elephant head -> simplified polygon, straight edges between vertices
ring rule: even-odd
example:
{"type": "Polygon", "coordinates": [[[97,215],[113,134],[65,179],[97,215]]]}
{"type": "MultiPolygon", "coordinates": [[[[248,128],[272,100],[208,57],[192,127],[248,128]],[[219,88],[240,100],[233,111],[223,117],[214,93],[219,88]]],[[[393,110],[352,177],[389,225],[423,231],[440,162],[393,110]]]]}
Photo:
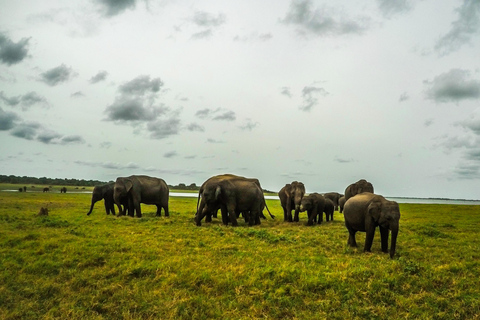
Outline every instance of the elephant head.
{"type": "Polygon", "coordinates": [[[298,181],[294,181],[290,184],[290,189],[289,187],[286,191],[289,195],[290,199],[293,201],[295,208],[293,209],[297,210],[300,210],[301,202],[305,194],[305,187],[303,183],[298,181]]]}
{"type": "Polygon", "coordinates": [[[377,199],[376,199],[370,203],[367,209],[368,213],[373,219],[380,227],[382,233],[382,228],[387,231],[381,234],[382,248],[383,251],[387,251],[388,245],[388,230],[392,231],[391,232],[391,236],[390,257],[393,257],[395,253],[397,239],[399,228],[400,210],[397,202],[387,200],[382,197],[377,199]]]}
{"type": "Polygon", "coordinates": [[[114,187],[114,201],[117,206],[119,210],[119,214],[125,214],[126,208],[122,211],[122,200],[127,199],[130,192],[133,187],[133,183],[131,179],[123,177],[119,177],[118,179],[117,177],[114,187]]]}
{"type": "Polygon", "coordinates": [[[104,197],[103,192],[100,190],[102,189],[97,186],[95,186],[92,193],[91,206],[89,212],[86,214],[89,215],[92,213],[95,203],[103,199],[104,197]]]}

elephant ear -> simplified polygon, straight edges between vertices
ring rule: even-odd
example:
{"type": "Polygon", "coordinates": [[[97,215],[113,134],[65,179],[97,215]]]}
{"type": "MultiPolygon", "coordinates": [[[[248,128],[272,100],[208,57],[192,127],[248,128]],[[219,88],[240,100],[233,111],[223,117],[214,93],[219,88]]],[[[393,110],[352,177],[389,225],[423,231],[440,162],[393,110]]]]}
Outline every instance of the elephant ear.
{"type": "Polygon", "coordinates": [[[127,193],[130,192],[133,186],[133,182],[130,180],[128,179],[124,181],[124,185],[127,193]]]}
{"type": "Polygon", "coordinates": [[[368,212],[375,222],[378,222],[380,218],[381,214],[382,206],[381,202],[375,201],[373,201],[368,207],[368,212]]]}

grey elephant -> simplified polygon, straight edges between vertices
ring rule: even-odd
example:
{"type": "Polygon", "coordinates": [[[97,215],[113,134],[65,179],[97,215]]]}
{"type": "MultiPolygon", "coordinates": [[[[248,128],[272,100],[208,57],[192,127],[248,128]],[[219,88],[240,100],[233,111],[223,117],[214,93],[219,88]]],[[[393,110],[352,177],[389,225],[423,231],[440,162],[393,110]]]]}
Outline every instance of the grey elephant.
{"type": "Polygon", "coordinates": [[[322,215],[323,215],[324,212],[326,216],[326,221],[333,221],[333,217],[335,209],[335,206],[332,200],[328,198],[325,198],[325,203],[322,215]]]}
{"type": "Polygon", "coordinates": [[[374,194],[369,192],[365,192],[349,198],[345,204],[344,211],[345,225],[349,233],[348,244],[353,247],[358,247],[355,238],[356,231],[366,232],[366,237],[364,250],[370,253],[374,237],[376,227],[379,226],[381,237],[381,248],[383,252],[388,253],[388,245],[389,231],[391,231],[391,236],[390,257],[393,258],[396,249],[396,245],[399,228],[400,210],[397,202],[386,200],[383,196],[374,194]]]}
{"type": "Polygon", "coordinates": [[[301,202],[305,194],[305,187],[303,183],[298,181],[294,181],[291,183],[286,185],[280,190],[278,194],[284,213],[284,221],[291,222],[293,221],[298,222],[301,202]],[[292,220],[292,210],[295,210],[295,214],[292,220]]]}
{"type": "Polygon", "coordinates": [[[324,196],[318,193],[312,193],[303,197],[301,201],[300,208],[301,212],[307,211],[308,220],[306,225],[313,225],[318,220],[318,224],[321,224],[323,220],[323,213],[325,205],[325,200],[326,200],[324,196]]]}
{"type": "Polygon", "coordinates": [[[50,188],[49,187],[45,187],[44,189],[43,187],[43,192],[49,192],[50,190],[50,188]]]}
{"type": "Polygon", "coordinates": [[[237,179],[230,177],[227,179],[221,179],[213,180],[208,183],[206,183],[202,191],[201,197],[204,204],[203,209],[199,210],[195,218],[197,226],[201,226],[202,219],[210,212],[220,209],[222,212],[222,221],[226,226],[229,222],[234,226],[238,226],[237,217],[240,212],[247,214],[249,225],[260,224],[260,215],[265,206],[265,201],[263,192],[259,186],[254,182],[241,177],[237,179]]]}
{"type": "MultiPolygon", "coordinates": [[[[90,209],[87,215],[89,215],[92,213],[95,203],[103,199],[106,213],[108,216],[110,213],[115,216],[115,206],[113,194],[114,194],[114,188],[115,182],[111,182],[106,184],[95,186],[92,192],[92,196],[90,209]]],[[[121,202],[125,205],[124,201],[121,202]]]]}
{"type": "Polygon", "coordinates": [[[345,196],[342,196],[339,200],[339,212],[342,213],[343,213],[344,206],[346,201],[345,196]]]}
{"type": "Polygon", "coordinates": [[[66,193],[67,192],[67,188],[66,187],[62,187],[60,190],[60,193],[66,193]]]}
{"type": "Polygon", "coordinates": [[[141,203],[156,205],[157,209],[156,215],[161,216],[162,207],[167,218],[169,215],[169,187],[163,179],[142,175],[134,175],[127,177],[117,177],[114,187],[114,201],[119,210],[120,214],[125,214],[122,210],[122,199],[127,198],[132,207],[132,217],[134,212],[136,212],[136,216],[140,218],[142,216],[141,209],[141,203]]]}
{"type": "Polygon", "coordinates": [[[374,193],[374,188],[372,184],[366,180],[362,179],[358,181],[349,185],[345,190],[345,198],[347,202],[349,198],[361,193],[366,192],[374,193]]]}
{"type": "MultiPolygon", "coordinates": [[[[223,174],[214,176],[206,180],[202,185],[199,190],[197,201],[197,206],[196,217],[203,212],[205,205],[205,200],[203,194],[204,190],[210,188],[212,186],[216,186],[219,182],[227,180],[243,180],[252,182],[256,184],[260,189],[263,194],[263,190],[258,179],[254,178],[248,178],[231,174],[223,174]]],[[[212,222],[212,216],[217,217],[217,210],[221,209],[221,205],[213,206],[212,203],[209,207],[210,211],[206,212],[205,219],[206,222],[212,222]]],[[[228,218],[222,215],[222,220],[225,225],[229,222],[224,220],[228,218]]],[[[275,216],[271,214],[268,208],[265,203],[267,210],[272,218],[275,218],[275,216]]],[[[260,214],[260,218],[266,219],[262,211],[260,214]]],[[[244,215],[247,221],[246,215],[249,213],[245,212],[244,215]]],[[[225,207],[222,213],[226,212],[225,207]]],[[[239,214],[238,212],[237,218],[239,214]]]]}
{"type": "Polygon", "coordinates": [[[324,194],[323,194],[325,198],[327,198],[331,200],[333,202],[334,206],[334,210],[337,211],[339,210],[339,200],[343,195],[337,192],[329,192],[324,194]]]}

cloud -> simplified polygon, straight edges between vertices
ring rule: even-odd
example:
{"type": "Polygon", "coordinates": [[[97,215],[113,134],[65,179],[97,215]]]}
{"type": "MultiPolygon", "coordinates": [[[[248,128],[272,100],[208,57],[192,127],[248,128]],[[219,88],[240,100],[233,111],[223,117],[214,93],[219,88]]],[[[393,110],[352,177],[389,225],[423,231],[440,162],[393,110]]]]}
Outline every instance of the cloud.
{"type": "Polygon", "coordinates": [[[77,135],[72,135],[68,136],[61,137],[60,144],[66,145],[75,144],[84,144],[85,142],[85,141],[81,136],[77,135]]]}
{"type": "Polygon", "coordinates": [[[166,158],[173,158],[177,156],[178,155],[176,151],[169,151],[171,152],[164,153],[163,157],[166,158]]]}
{"type": "Polygon", "coordinates": [[[216,16],[210,13],[202,11],[196,11],[191,21],[195,24],[200,27],[217,27],[225,23],[226,21],[226,17],[224,14],[220,13],[216,16]]]}
{"type": "Polygon", "coordinates": [[[21,106],[22,110],[26,110],[35,104],[41,104],[45,106],[48,106],[46,99],[35,92],[29,92],[23,95],[16,96],[12,97],[7,97],[2,90],[0,93],[0,100],[4,102],[7,105],[13,107],[17,106],[21,106]]]}
{"type": "Polygon", "coordinates": [[[307,86],[302,89],[302,96],[303,102],[299,109],[303,111],[309,111],[314,107],[318,105],[318,97],[319,95],[323,96],[327,96],[328,92],[323,88],[311,86],[307,86]]]}
{"type": "Polygon", "coordinates": [[[72,93],[71,96],[73,98],[78,98],[85,97],[85,94],[83,92],[79,91],[72,93]]]}
{"type": "Polygon", "coordinates": [[[23,123],[17,126],[11,131],[11,135],[20,138],[28,140],[32,140],[37,136],[38,132],[38,130],[42,128],[42,126],[38,123],[33,122],[31,123],[23,123]]]}
{"type": "Polygon", "coordinates": [[[58,142],[62,136],[62,135],[54,131],[49,130],[45,130],[37,136],[37,140],[43,143],[48,144],[54,144],[58,143],[58,142]]]}
{"type": "Polygon", "coordinates": [[[247,119],[246,123],[243,125],[238,127],[241,129],[245,131],[251,131],[258,126],[259,123],[258,122],[254,122],[250,119],[247,119]]]}
{"type": "Polygon", "coordinates": [[[313,9],[311,0],[293,0],[285,17],[281,20],[284,24],[296,26],[299,33],[305,35],[311,34],[318,36],[335,36],[351,34],[361,34],[369,28],[369,18],[365,17],[358,17],[354,19],[347,17],[341,12],[336,12],[333,8],[329,8],[325,6],[321,8],[313,9]]]}
{"type": "Polygon", "coordinates": [[[25,59],[28,55],[28,47],[30,38],[22,38],[19,42],[15,43],[10,39],[2,33],[0,33],[0,62],[1,62],[9,66],[19,63],[25,59]]]}
{"type": "Polygon", "coordinates": [[[105,149],[109,149],[112,145],[112,143],[110,142],[105,141],[105,142],[100,143],[100,148],[105,149]]]}
{"type": "Polygon", "coordinates": [[[78,74],[75,72],[70,68],[63,64],[59,66],[51,69],[45,72],[41,73],[40,77],[40,81],[41,81],[51,86],[54,86],[67,81],[76,76],[78,74]]]}
{"type": "Polygon", "coordinates": [[[254,32],[247,35],[240,36],[238,35],[233,38],[234,41],[239,42],[258,42],[256,41],[264,42],[272,39],[273,35],[270,33],[266,33],[260,34],[256,32],[254,32]]]}
{"type": "Polygon", "coordinates": [[[214,117],[212,120],[221,121],[232,121],[236,120],[236,115],[234,111],[226,111],[214,117]]]}
{"type": "Polygon", "coordinates": [[[342,163],[350,163],[355,162],[355,160],[351,158],[349,159],[342,158],[338,157],[337,156],[334,160],[335,162],[342,163]]]}
{"type": "Polygon", "coordinates": [[[168,137],[172,135],[177,135],[180,130],[180,119],[175,116],[168,119],[159,119],[155,121],[149,122],[147,125],[147,129],[150,133],[150,137],[154,139],[163,139],[168,137]]]}
{"type": "Polygon", "coordinates": [[[131,162],[125,165],[115,162],[99,162],[83,161],[78,160],[73,162],[79,165],[91,167],[101,167],[101,168],[118,170],[125,169],[139,169],[140,167],[138,164],[131,162]]]}
{"type": "Polygon", "coordinates": [[[219,144],[225,143],[225,141],[213,139],[211,138],[207,139],[207,141],[208,143],[219,144]]]}
{"type": "Polygon", "coordinates": [[[202,126],[196,123],[192,123],[187,126],[187,130],[194,132],[196,131],[197,132],[204,132],[205,130],[206,129],[202,126]]]}
{"type": "Polygon", "coordinates": [[[0,131],[6,131],[12,129],[20,119],[20,118],[17,114],[13,112],[5,111],[1,108],[0,109],[0,131]]]}
{"type": "Polygon", "coordinates": [[[131,99],[120,97],[111,105],[106,108],[105,112],[107,116],[106,121],[132,122],[141,121],[147,122],[156,119],[160,115],[166,114],[167,108],[163,107],[144,106],[145,101],[144,103],[143,99],[135,98],[131,99]]]}
{"type": "Polygon", "coordinates": [[[118,88],[118,90],[122,95],[135,96],[143,96],[149,93],[159,93],[160,89],[164,84],[160,78],[155,78],[150,81],[150,76],[146,75],[142,75],[130,81],[125,83],[118,88]]]}
{"type": "Polygon", "coordinates": [[[434,46],[435,50],[441,55],[445,55],[458,50],[464,45],[470,42],[471,38],[480,34],[480,1],[476,0],[464,0],[462,6],[456,9],[458,15],[458,19],[452,23],[450,31],[439,39],[434,46]]]}
{"type": "Polygon", "coordinates": [[[101,7],[101,14],[107,17],[112,17],[122,13],[126,10],[129,9],[135,9],[136,4],[136,0],[96,0],[96,1],[101,7]]]}
{"type": "Polygon", "coordinates": [[[218,108],[214,110],[207,108],[206,108],[196,112],[195,114],[198,118],[203,119],[211,118],[211,120],[220,121],[232,121],[236,120],[236,115],[234,111],[218,108]]]}
{"type": "Polygon", "coordinates": [[[471,78],[471,75],[469,71],[460,69],[453,69],[436,77],[431,81],[427,80],[423,83],[427,86],[426,93],[427,98],[439,103],[454,102],[458,102],[462,100],[480,99],[480,81],[471,78]]]}
{"type": "Polygon", "coordinates": [[[108,74],[106,71],[99,71],[96,75],[92,77],[89,81],[91,84],[95,84],[99,82],[103,81],[107,78],[108,74]]]}
{"type": "Polygon", "coordinates": [[[401,94],[399,98],[399,102],[403,102],[409,99],[409,97],[407,93],[405,92],[401,94]]]}
{"type": "Polygon", "coordinates": [[[407,12],[411,10],[412,9],[412,5],[406,0],[397,0],[393,1],[389,0],[377,0],[377,3],[380,11],[383,15],[384,17],[389,18],[397,14],[402,14],[407,12]]]}
{"type": "Polygon", "coordinates": [[[191,38],[194,39],[204,39],[209,38],[213,35],[213,31],[210,29],[209,29],[196,33],[192,34],[191,38]]]}
{"type": "Polygon", "coordinates": [[[281,90],[281,94],[286,96],[290,98],[292,97],[292,94],[289,87],[282,87],[281,90]]]}
{"type": "Polygon", "coordinates": [[[202,119],[204,119],[208,117],[209,117],[212,112],[212,110],[207,108],[200,110],[195,113],[196,116],[202,119]]]}

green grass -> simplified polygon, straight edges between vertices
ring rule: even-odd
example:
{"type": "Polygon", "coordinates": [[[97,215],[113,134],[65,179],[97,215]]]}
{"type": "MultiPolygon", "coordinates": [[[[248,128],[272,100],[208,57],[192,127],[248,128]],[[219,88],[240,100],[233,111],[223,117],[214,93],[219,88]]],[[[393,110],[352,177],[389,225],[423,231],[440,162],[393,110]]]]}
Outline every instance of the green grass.
{"type": "Polygon", "coordinates": [[[236,228],[222,226],[220,219],[197,228],[193,221],[197,198],[170,198],[171,218],[155,217],[155,206],[143,206],[144,218],[115,217],[105,215],[102,202],[97,203],[92,215],[86,216],[90,202],[90,194],[77,194],[0,192],[0,319],[324,319],[478,319],[480,314],[480,207],[467,205],[448,205],[400,204],[402,220],[395,259],[381,252],[378,231],[371,253],[363,253],[364,233],[357,234],[358,249],[349,248],[342,215],[336,212],[335,221],[312,227],[305,226],[306,216],[301,213],[301,223],[282,223],[283,213],[277,200],[267,200],[268,206],[277,219],[262,220],[261,226],[249,227],[242,222],[236,228]],[[49,217],[36,216],[41,206],[48,206],[49,217]]]}

